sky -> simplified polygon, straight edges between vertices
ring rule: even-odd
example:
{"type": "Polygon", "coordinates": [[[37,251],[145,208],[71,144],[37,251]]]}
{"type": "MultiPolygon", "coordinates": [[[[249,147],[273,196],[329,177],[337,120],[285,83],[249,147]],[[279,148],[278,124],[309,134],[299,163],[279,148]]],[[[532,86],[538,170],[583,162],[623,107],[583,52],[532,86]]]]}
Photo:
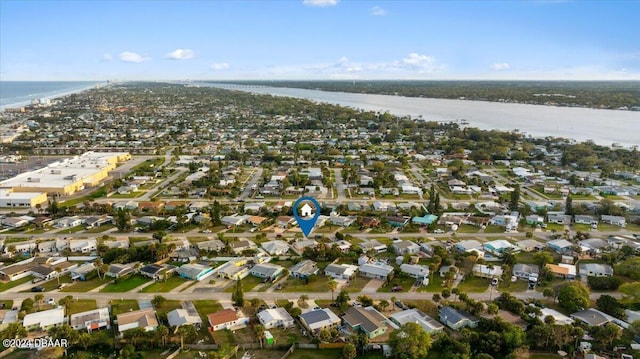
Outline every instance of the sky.
{"type": "Polygon", "coordinates": [[[0,5],[0,81],[122,80],[347,79],[531,79],[564,80],[640,80],[640,1],[565,1],[561,0],[449,1],[286,0],[238,1],[54,1],[1,0],[0,5]]]}

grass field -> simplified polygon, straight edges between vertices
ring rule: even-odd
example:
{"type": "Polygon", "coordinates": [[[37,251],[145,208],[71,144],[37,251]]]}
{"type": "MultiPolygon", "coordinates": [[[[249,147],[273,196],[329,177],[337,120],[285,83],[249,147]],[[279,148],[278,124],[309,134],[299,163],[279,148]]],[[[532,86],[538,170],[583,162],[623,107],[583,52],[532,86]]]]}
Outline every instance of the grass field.
{"type": "Polygon", "coordinates": [[[96,278],[86,281],[76,281],[76,283],[70,285],[62,289],[61,292],[87,292],[104,284],[111,282],[114,279],[110,277],[105,277],[102,279],[100,279],[96,278]]]}
{"type": "Polygon", "coordinates": [[[397,285],[401,286],[404,292],[409,291],[412,287],[416,280],[414,278],[402,276],[403,277],[397,276],[391,281],[386,285],[379,288],[376,292],[391,292],[393,287],[397,285]]]}
{"type": "Polygon", "coordinates": [[[355,293],[359,292],[368,284],[371,279],[358,276],[357,277],[350,281],[349,285],[346,287],[346,291],[351,293],[355,293]]]}
{"type": "MultiPolygon", "coordinates": [[[[0,283],[0,292],[3,292],[9,289],[13,288],[17,286],[31,281],[33,278],[32,276],[28,276],[23,278],[5,283],[0,283]]],[[[36,285],[38,284],[34,284],[34,286],[36,285]]]]}
{"type": "Polygon", "coordinates": [[[145,293],[162,292],[169,292],[173,289],[186,282],[186,280],[178,276],[173,276],[164,281],[158,281],[142,289],[141,292],[145,293]]]}
{"type": "Polygon", "coordinates": [[[68,234],[77,233],[82,231],[85,230],[86,227],[83,225],[79,225],[71,228],[61,230],[55,233],[58,234],[68,234]]]}
{"type": "MultiPolygon", "coordinates": [[[[43,284],[36,284],[45,288],[45,291],[51,291],[58,288],[59,283],[58,285],[58,280],[54,278],[54,279],[47,282],[43,284]]],[[[60,284],[65,283],[72,283],[72,281],[69,274],[66,275],[60,277],[60,284]]]]}
{"type": "Polygon", "coordinates": [[[505,227],[494,225],[489,225],[485,227],[484,233],[504,233],[505,231],[505,227]]]}
{"type": "Polygon", "coordinates": [[[458,285],[459,290],[469,293],[477,293],[484,292],[489,288],[490,282],[488,279],[472,276],[468,276],[465,280],[458,285]]]}
{"type": "Polygon", "coordinates": [[[518,280],[515,282],[508,281],[504,282],[500,282],[497,289],[499,291],[507,291],[512,293],[515,292],[523,292],[527,290],[528,288],[528,282],[524,280],[518,280]]]}
{"type": "Polygon", "coordinates": [[[404,300],[403,303],[412,307],[414,307],[433,318],[438,318],[438,310],[437,306],[433,301],[429,300],[404,300]]]}
{"type": "MultiPolygon", "coordinates": [[[[242,286],[242,288],[244,292],[248,292],[250,291],[264,280],[263,278],[259,278],[252,275],[248,275],[248,276],[244,278],[241,280],[242,286]]],[[[235,284],[225,289],[225,292],[232,293],[233,291],[235,284]]]]}
{"type": "Polygon", "coordinates": [[[124,279],[120,279],[117,284],[116,282],[109,284],[100,291],[102,292],[126,292],[131,290],[139,286],[148,282],[149,278],[144,277],[140,275],[134,275],[128,277],[124,279]]]}
{"type": "Polygon", "coordinates": [[[281,291],[284,292],[330,292],[328,284],[330,278],[326,276],[317,276],[316,279],[306,284],[306,281],[301,279],[288,279],[283,285],[281,291]]]}
{"type": "Polygon", "coordinates": [[[112,315],[116,315],[122,313],[128,312],[134,310],[138,310],[139,308],[138,301],[136,300],[112,300],[110,303],[111,307],[112,315]]]}
{"type": "Polygon", "coordinates": [[[460,233],[478,233],[479,229],[480,228],[470,225],[464,224],[458,228],[457,232],[460,233]]]}
{"type": "Polygon", "coordinates": [[[434,292],[438,293],[442,291],[445,287],[442,286],[444,280],[438,273],[434,273],[430,276],[429,280],[429,284],[425,287],[422,287],[418,288],[418,292],[434,292]]]}
{"type": "Polygon", "coordinates": [[[161,314],[165,315],[169,312],[176,309],[180,309],[182,308],[181,301],[177,300],[166,300],[165,302],[158,306],[154,306],[156,310],[159,315],[161,314]]]}
{"type": "Polygon", "coordinates": [[[85,299],[78,299],[69,304],[67,308],[68,309],[68,313],[69,315],[87,311],[95,309],[97,309],[97,305],[95,300],[85,299]]]}
{"type": "Polygon", "coordinates": [[[196,300],[192,301],[195,307],[204,323],[208,323],[207,315],[219,311],[223,309],[222,305],[218,301],[212,300],[196,300]]]}
{"type": "Polygon", "coordinates": [[[101,233],[106,231],[110,229],[116,228],[116,226],[114,225],[109,224],[105,225],[89,229],[84,233],[101,233]]]}

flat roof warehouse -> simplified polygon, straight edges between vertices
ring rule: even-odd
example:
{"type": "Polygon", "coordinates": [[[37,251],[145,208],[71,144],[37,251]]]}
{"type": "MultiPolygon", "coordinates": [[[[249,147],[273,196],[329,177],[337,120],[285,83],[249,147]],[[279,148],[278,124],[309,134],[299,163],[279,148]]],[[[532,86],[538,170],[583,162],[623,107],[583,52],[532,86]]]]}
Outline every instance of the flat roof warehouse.
{"type": "Polygon", "coordinates": [[[13,178],[0,182],[0,189],[9,189],[13,192],[45,192],[50,194],[69,195],[88,187],[97,186],[100,182],[108,177],[108,173],[116,168],[117,164],[131,159],[130,153],[124,152],[94,152],[90,151],[78,156],[53,163],[41,169],[23,173],[13,178]]]}

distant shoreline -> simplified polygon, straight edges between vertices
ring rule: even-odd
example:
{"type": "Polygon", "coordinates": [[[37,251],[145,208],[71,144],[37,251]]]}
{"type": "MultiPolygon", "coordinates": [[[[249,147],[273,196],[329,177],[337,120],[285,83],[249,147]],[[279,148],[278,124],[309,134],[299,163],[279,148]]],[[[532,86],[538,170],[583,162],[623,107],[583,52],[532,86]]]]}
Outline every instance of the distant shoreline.
{"type": "MultiPolygon", "coordinates": [[[[4,111],[8,108],[18,108],[30,105],[32,100],[37,99],[45,99],[52,100],[87,91],[93,89],[97,85],[106,84],[106,82],[87,82],[87,85],[82,87],[69,89],[70,88],[51,91],[35,93],[32,96],[26,95],[20,97],[31,97],[28,99],[1,105],[0,106],[0,112],[4,111]]],[[[2,81],[5,83],[37,83],[44,82],[46,81],[2,81]]],[[[65,83],[65,81],[52,81],[51,83],[59,82],[60,83],[65,83]]],[[[71,83],[77,83],[76,81],[71,83]]]]}

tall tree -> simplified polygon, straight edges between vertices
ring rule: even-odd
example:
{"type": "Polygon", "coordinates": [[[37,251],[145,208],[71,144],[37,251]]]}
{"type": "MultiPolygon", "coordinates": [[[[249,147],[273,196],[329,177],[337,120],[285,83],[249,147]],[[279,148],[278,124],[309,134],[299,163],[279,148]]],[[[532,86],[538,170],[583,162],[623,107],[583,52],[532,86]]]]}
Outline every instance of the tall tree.
{"type": "Polygon", "coordinates": [[[574,215],[575,213],[573,207],[572,200],[572,196],[569,194],[566,199],[565,204],[565,213],[568,215],[574,215]]]}
{"type": "Polygon", "coordinates": [[[434,213],[438,215],[440,215],[440,214],[442,211],[440,200],[440,196],[439,192],[435,194],[434,209],[434,213]]]}
{"type": "Polygon", "coordinates": [[[518,209],[520,198],[520,186],[517,184],[515,184],[514,189],[511,193],[509,206],[510,210],[515,211],[519,210],[518,209]]]}
{"type": "Polygon", "coordinates": [[[122,232],[130,228],[130,221],[131,219],[129,211],[125,209],[121,208],[119,208],[116,213],[116,226],[120,232],[122,232]]]}
{"type": "Polygon", "coordinates": [[[243,291],[242,284],[240,280],[236,280],[236,281],[232,294],[232,300],[235,306],[242,307],[244,306],[244,296],[243,291]]]}
{"type": "Polygon", "coordinates": [[[398,329],[393,331],[390,335],[389,343],[393,349],[393,358],[403,359],[426,358],[429,349],[431,345],[431,340],[429,335],[419,324],[410,322],[403,325],[398,329]]]}
{"type": "Polygon", "coordinates": [[[337,286],[337,282],[335,280],[331,279],[328,283],[329,289],[331,290],[332,296],[332,303],[334,300],[334,291],[336,290],[337,286]]]}

